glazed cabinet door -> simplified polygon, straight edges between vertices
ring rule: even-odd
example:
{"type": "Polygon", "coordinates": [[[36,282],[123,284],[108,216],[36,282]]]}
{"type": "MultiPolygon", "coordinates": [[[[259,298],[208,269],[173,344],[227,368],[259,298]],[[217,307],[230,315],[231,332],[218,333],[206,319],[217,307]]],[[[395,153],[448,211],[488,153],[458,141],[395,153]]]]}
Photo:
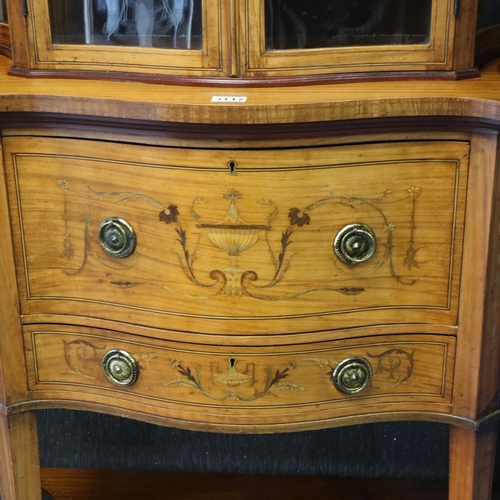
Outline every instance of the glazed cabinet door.
{"type": "Polygon", "coordinates": [[[2,47],[10,47],[10,40],[8,24],[8,20],[6,0],[0,0],[0,54],[2,51],[2,47]]]}
{"type": "Polygon", "coordinates": [[[419,70],[451,70],[455,19],[453,0],[373,0],[369,2],[356,0],[350,2],[313,0],[305,4],[296,0],[267,0],[260,2],[241,0],[246,5],[242,9],[246,14],[244,26],[249,44],[245,47],[246,71],[249,76],[268,76],[305,75],[309,74],[419,70]]]}
{"type": "Polygon", "coordinates": [[[224,38],[223,30],[225,11],[224,0],[84,0],[77,2],[66,0],[28,0],[28,22],[32,62],[36,69],[50,69],[107,71],[112,70],[123,72],[194,76],[217,76],[224,72],[223,53],[224,38]]]}
{"type": "MultiPolygon", "coordinates": [[[[356,0],[351,2],[314,0],[304,5],[295,0],[104,0],[24,0],[8,0],[19,48],[14,53],[14,66],[20,70],[88,72],[95,77],[101,72],[111,73],[154,75],[158,78],[171,76],[215,78],[218,84],[221,78],[238,77],[253,79],[283,77],[287,78],[350,74],[425,71],[470,71],[473,66],[473,45],[477,7],[474,0],[356,0]],[[26,15],[27,33],[23,28],[26,15]]],[[[482,11],[487,18],[491,7],[483,1],[482,11]]],[[[0,24],[6,15],[4,7],[0,12],[0,24]]]]}
{"type": "Polygon", "coordinates": [[[6,2],[5,0],[1,0],[0,3],[0,23],[6,23],[7,21],[7,17],[6,2]]]}

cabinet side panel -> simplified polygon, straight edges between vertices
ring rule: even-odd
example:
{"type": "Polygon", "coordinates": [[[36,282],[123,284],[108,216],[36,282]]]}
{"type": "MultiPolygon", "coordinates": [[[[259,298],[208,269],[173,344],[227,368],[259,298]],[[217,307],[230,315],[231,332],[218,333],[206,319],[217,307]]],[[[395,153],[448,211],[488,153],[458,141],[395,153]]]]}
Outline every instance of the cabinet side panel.
{"type": "Polygon", "coordinates": [[[497,397],[499,364],[499,343],[497,323],[498,296],[499,268],[498,258],[499,218],[495,210],[499,199],[497,173],[498,149],[496,136],[474,136],[471,148],[471,160],[465,228],[463,270],[459,309],[459,326],[455,380],[454,413],[475,418],[489,406],[493,410],[499,405],[495,402],[497,397]]]}
{"type": "MultiPolygon", "coordinates": [[[[0,297],[0,402],[6,405],[23,401],[27,396],[26,370],[20,321],[19,300],[15,272],[15,265],[8,207],[4,168],[2,163],[0,170],[0,224],[3,229],[3,236],[0,240],[0,274],[1,278],[0,297]]],[[[0,153],[0,158],[4,157],[0,153]]]]}
{"type": "Polygon", "coordinates": [[[495,165],[496,178],[494,185],[490,243],[488,266],[488,280],[486,286],[485,314],[483,334],[483,343],[480,376],[478,400],[478,413],[485,416],[499,408],[499,399],[500,349],[499,315],[500,301],[500,212],[499,208],[500,204],[499,159],[499,145],[497,140],[491,147],[488,160],[489,164],[495,165]]]}

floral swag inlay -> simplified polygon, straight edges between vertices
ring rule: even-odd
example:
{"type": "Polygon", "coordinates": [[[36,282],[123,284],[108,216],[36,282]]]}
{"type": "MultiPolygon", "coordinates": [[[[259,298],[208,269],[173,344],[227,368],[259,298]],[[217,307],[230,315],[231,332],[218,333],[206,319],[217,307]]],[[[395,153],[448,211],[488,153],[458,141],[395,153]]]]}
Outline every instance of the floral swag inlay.
{"type": "MultiPolygon", "coordinates": [[[[194,199],[189,210],[191,217],[195,220],[197,228],[206,232],[209,239],[216,247],[228,254],[229,264],[226,268],[212,270],[209,274],[210,282],[200,280],[194,265],[198,252],[199,241],[193,245],[188,243],[188,234],[180,221],[181,213],[178,206],[172,203],[167,205],[147,195],[134,192],[99,192],[86,185],[86,195],[95,199],[92,209],[81,218],[84,225],[84,256],[78,269],[65,272],[69,275],[78,275],[84,270],[90,254],[99,260],[98,254],[92,250],[91,237],[89,226],[93,222],[92,211],[100,201],[115,199],[115,205],[136,201],[142,201],[160,209],[157,220],[173,228],[181,251],[177,254],[178,262],[186,279],[201,289],[213,291],[191,298],[206,299],[220,294],[234,298],[249,296],[255,299],[270,301],[293,299],[312,292],[334,292],[346,295],[356,295],[366,291],[361,287],[345,287],[323,286],[304,289],[281,295],[270,295],[265,292],[278,285],[286,276],[293,259],[290,255],[291,235],[305,226],[315,224],[311,213],[325,205],[338,205],[354,209],[359,205],[367,205],[379,215],[383,222],[384,244],[385,250],[377,269],[385,263],[392,278],[402,285],[412,285],[415,280],[405,280],[396,272],[393,255],[393,233],[396,228],[380,207],[384,202],[396,203],[409,199],[412,204],[410,219],[410,235],[403,265],[410,270],[419,266],[416,256],[418,250],[414,243],[416,201],[422,188],[411,186],[404,197],[389,200],[390,190],[375,198],[332,196],[320,199],[302,209],[298,207],[288,209],[288,227],[282,232],[278,250],[274,248],[268,236],[278,213],[278,208],[271,199],[260,200],[261,205],[270,207],[266,223],[254,224],[245,222],[238,211],[237,202],[243,196],[232,188],[222,196],[230,202],[225,216],[221,221],[214,223],[202,222],[196,209],[198,204],[207,202],[203,197],[194,199]],[[273,276],[268,282],[261,284],[256,270],[240,268],[237,257],[256,244],[263,233],[274,269],[273,276]]],[[[59,187],[64,191],[64,213],[66,232],[61,256],[69,260],[73,259],[75,252],[74,245],[69,235],[66,192],[80,193],[71,190],[69,183],[66,179],[58,180],[59,187]]],[[[122,288],[129,288],[141,285],[150,285],[177,294],[171,287],[154,283],[123,281],[111,281],[113,285],[122,288]]]]}

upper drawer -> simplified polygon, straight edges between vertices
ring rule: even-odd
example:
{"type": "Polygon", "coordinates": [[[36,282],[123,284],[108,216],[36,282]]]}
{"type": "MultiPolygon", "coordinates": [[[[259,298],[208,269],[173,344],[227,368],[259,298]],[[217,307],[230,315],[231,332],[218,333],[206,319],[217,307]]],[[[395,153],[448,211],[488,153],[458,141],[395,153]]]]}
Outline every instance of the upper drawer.
{"type": "MultiPolygon", "coordinates": [[[[68,314],[91,316],[182,331],[227,334],[299,333],[371,325],[422,323],[456,325],[468,158],[467,142],[402,142],[295,149],[263,150],[213,150],[165,148],[61,139],[19,137],[4,140],[21,289],[23,314],[68,314]],[[374,253],[368,260],[355,264],[343,262],[335,252],[334,244],[343,228],[360,223],[373,230],[374,253]],[[110,216],[124,219],[135,233],[136,249],[129,257],[111,257],[101,247],[98,236],[100,224],[110,216]]],[[[356,261],[370,241],[369,230],[348,234],[339,245],[356,261]]],[[[108,243],[113,247],[123,228],[106,226],[108,243]]]]}

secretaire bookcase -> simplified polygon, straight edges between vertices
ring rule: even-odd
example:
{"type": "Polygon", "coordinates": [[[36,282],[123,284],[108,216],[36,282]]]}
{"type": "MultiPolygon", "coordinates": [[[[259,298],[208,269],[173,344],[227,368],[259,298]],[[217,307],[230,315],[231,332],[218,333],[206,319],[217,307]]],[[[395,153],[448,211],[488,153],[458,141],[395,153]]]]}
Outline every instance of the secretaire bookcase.
{"type": "Polygon", "coordinates": [[[399,0],[311,1],[304,5],[294,0],[1,0],[0,5],[0,222],[0,489],[3,500],[39,500],[41,496],[35,410],[65,408],[102,412],[174,427],[232,433],[278,433],[390,420],[426,420],[450,424],[449,500],[489,500],[499,414],[500,186],[499,182],[500,78],[500,7],[492,0],[399,0]]]}

